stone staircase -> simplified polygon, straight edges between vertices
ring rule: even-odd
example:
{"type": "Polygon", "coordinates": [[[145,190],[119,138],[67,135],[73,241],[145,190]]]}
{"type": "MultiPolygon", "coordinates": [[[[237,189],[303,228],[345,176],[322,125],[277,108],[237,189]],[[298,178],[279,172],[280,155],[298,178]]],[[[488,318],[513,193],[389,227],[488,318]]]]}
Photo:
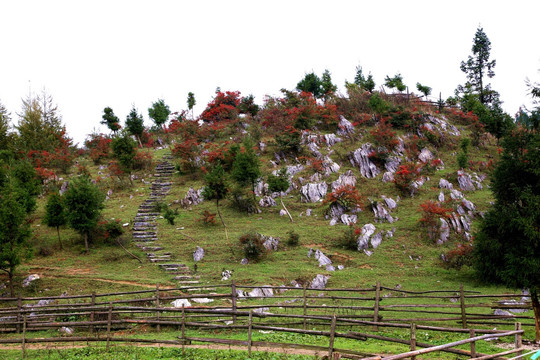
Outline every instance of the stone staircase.
{"type": "Polygon", "coordinates": [[[160,163],[156,165],[154,177],[156,179],[152,183],[150,188],[151,192],[149,197],[140,205],[133,225],[132,232],[134,244],[145,252],[149,261],[156,264],[163,270],[174,276],[174,280],[178,281],[180,286],[184,286],[195,285],[199,283],[199,276],[193,275],[191,269],[185,264],[175,263],[171,252],[167,252],[165,248],[159,243],[157,224],[156,219],[161,215],[156,210],[156,205],[165,199],[171,188],[172,184],[171,178],[174,171],[174,165],[170,162],[171,156],[166,154],[160,163]]]}

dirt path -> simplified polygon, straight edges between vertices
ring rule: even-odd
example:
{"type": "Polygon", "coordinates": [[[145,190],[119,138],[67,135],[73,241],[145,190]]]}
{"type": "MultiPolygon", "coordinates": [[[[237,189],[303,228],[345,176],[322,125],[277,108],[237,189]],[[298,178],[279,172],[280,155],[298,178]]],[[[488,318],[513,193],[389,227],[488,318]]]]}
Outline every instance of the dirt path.
{"type": "MultiPolygon", "coordinates": [[[[327,351],[317,351],[311,350],[268,347],[261,347],[253,346],[251,351],[262,352],[270,352],[284,354],[317,356],[321,357],[328,354],[327,351]]],[[[59,350],[91,347],[94,345],[56,344],[26,344],[26,350],[59,350]]],[[[212,344],[206,344],[202,345],[185,345],[186,348],[221,350],[230,350],[247,351],[247,347],[212,344]]],[[[144,347],[170,347],[181,348],[181,345],[165,344],[144,344],[130,343],[129,346],[144,347]]],[[[0,351],[5,350],[21,350],[21,345],[11,345],[0,344],[0,351]]],[[[112,348],[125,346],[127,345],[111,344],[112,348]]]]}

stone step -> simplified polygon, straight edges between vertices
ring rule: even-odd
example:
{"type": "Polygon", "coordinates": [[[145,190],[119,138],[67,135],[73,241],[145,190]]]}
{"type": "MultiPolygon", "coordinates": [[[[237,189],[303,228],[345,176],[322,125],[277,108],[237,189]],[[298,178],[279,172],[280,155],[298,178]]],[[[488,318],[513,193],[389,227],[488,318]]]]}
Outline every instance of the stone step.
{"type": "Polygon", "coordinates": [[[160,215],[160,213],[158,212],[154,212],[151,210],[146,211],[142,210],[139,210],[136,216],[149,216],[156,217],[160,215]]]}
{"type": "Polygon", "coordinates": [[[172,254],[170,252],[166,252],[158,254],[152,252],[150,253],[146,253],[147,257],[162,257],[169,256],[169,258],[172,254]]]}
{"type": "Polygon", "coordinates": [[[149,261],[153,263],[158,263],[172,260],[169,258],[171,257],[166,257],[168,258],[149,258],[149,261]]]}
{"type": "MultiPolygon", "coordinates": [[[[190,292],[207,291],[216,291],[216,288],[185,288],[187,289],[182,289],[190,292]]],[[[204,294],[192,294],[195,295],[201,295],[202,298],[204,294]]]]}
{"type": "Polygon", "coordinates": [[[179,268],[187,268],[186,264],[173,263],[169,263],[167,264],[160,264],[161,267],[174,268],[178,269],[179,268]]]}
{"type": "Polygon", "coordinates": [[[157,234],[157,232],[156,231],[142,230],[135,230],[131,233],[134,235],[151,235],[156,236],[157,234]]]}
{"type": "Polygon", "coordinates": [[[155,246],[155,243],[154,246],[145,246],[142,244],[136,244],[136,246],[140,248],[143,251],[159,251],[164,249],[163,247],[159,246],[155,246]]]}
{"type": "Polygon", "coordinates": [[[147,226],[145,227],[134,227],[133,226],[132,231],[136,232],[141,231],[152,231],[156,230],[156,226],[147,226]]]}
{"type": "Polygon", "coordinates": [[[187,280],[196,279],[200,279],[200,276],[195,275],[191,276],[192,275],[178,275],[173,278],[175,280],[187,280]]]}
{"type": "Polygon", "coordinates": [[[140,242],[144,243],[153,242],[158,240],[157,236],[156,238],[135,238],[134,237],[133,242],[140,242]]]}
{"type": "Polygon", "coordinates": [[[158,217],[156,216],[137,216],[134,218],[134,222],[144,222],[153,221],[158,217]]]}
{"type": "Polygon", "coordinates": [[[154,241],[158,240],[158,237],[155,235],[143,236],[145,235],[141,235],[137,236],[132,236],[132,238],[136,241],[154,241]]]}
{"type": "Polygon", "coordinates": [[[200,282],[196,280],[191,281],[189,280],[186,280],[182,281],[177,282],[181,285],[188,285],[199,284],[200,282]]]}

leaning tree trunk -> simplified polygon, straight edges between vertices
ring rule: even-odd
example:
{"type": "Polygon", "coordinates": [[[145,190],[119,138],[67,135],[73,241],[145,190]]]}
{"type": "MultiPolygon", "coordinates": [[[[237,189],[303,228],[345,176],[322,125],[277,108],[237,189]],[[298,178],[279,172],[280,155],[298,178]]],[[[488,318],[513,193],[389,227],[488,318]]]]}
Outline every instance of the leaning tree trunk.
{"type": "Polygon", "coordinates": [[[89,253],[88,238],[88,232],[85,232],[84,235],[85,249],[86,253],[89,253]]]}
{"type": "Polygon", "coordinates": [[[63,245],[61,241],[59,230],[59,226],[55,227],[57,228],[57,232],[60,248],[62,251],[63,249],[63,245]]]}
{"type": "Polygon", "coordinates": [[[538,295],[538,293],[536,290],[532,290],[531,293],[531,298],[534,312],[535,320],[535,330],[536,342],[540,342],[540,303],[538,295]]]}
{"type": "Polygon", "coordinates": [[[290,219],[291,222],[293,222],[293,219],[290,213],[287,208],[286,208],[284,203],[282,199],[282,197],[280,194],[280,201],[284,210],[285,210],[287,214],[290,219]]]}
{"type": "Polygon", "coordinates": [[[8,275],[9,286],[10,290],[10,296],[13,297],[15,296],[13,280],[13,270],[9,269],[11,270],[7,271],[8,275]]]}
{"type": "Polygon", "coordinates": [[[225,224],[219,209],[219,200],[216,200],[216,202],[217,212],[221,221],[223,226],[224,226],[225,231],[226,239],[228,242],[228,237],[227,226],[225,224]]]}

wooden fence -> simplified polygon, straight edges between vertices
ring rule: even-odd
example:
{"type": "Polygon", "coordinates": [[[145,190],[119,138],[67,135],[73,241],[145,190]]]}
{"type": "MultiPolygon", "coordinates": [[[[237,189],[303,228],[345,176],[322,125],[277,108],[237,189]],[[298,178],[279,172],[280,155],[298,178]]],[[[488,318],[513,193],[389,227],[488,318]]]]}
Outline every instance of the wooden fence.
{"type": "Polygon", "coordinates": [[[91,341],[117,342],[143,342],[168,343],[182,345],[193,341],[247,346],[250,353],[252,346],[292,347],[329,352],[330,359],[335,352],[341,356],[360,359],[371,355],[361,352],[334,348],[334,338],[344,338],[359,340],[372,339],[406,345],[418,355],[430,351],[444,351],[466,356],[490,357],[475,352],[475,342],[495,337],[515,336],[515,351],[521,351],[522,327],[535,326],[533,317],[528,315],[492,315],[492,309],[531,309],[530,302],[506,305],[491,300],[522,298],[522,294],[482,294],[464,290],[410,291],[385,287],[380,285],[362,289],[316,289],[291,287],[251,286],[233,284],[165,289],[157,286],[155,290],[69,296],[0,299],[0,333],[23,333],[21,338],[0,338],[0,343],[20,343],[24,352],[27,343],[42,342],[91,341]],[[328,338],[328,347],[252,341],[252,330],[306,334],[328,338]],[[181,335],[176,340],[150,340],[112,336],[113,331],[142,324],[155,326],[158,331],[163,326],[176,327],[181,335]],[[464,334],[468,338],[442,348],[416,341],[416,330],[464,334]],[[186,329],[209,330],[229,330],[247,332],[246,340],[186,336],[186,329]],[[40,339],[28,337],[28,333],[35,330],[56,329],[68,327],[88,336],[78,336],[40,339]],[[221,303],[215,306],[170,307],[168,302],[175,299],[193,300],[203,298],[221,303]],[[399,339],[383,335],[386,328],[404,329],[410,333],[409,339],[399,339]],[[470,343],[471,351],[454,348],[454,346],[470,343]],[[491,330],[495,324],[499,330],[491,330]]]}

